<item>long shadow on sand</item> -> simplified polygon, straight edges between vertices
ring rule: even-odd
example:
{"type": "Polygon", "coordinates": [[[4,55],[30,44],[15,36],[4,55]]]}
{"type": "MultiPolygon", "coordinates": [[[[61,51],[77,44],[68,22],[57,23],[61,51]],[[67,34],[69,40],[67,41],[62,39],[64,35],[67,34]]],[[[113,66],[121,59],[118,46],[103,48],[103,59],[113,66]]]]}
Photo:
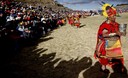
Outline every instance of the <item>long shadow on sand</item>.
{"type": "Polygon", "coordinates": [[[113,66],[112,67],[112,68],[114,72],[112,74],[111,72],[110,78],[128,78],[127,70],[122,64],[120,60],[115,59],[112,61],[119,62],[113,66]],[[123,71],[122,73],[122,68],[124,68],[123,71]]]}
{"type": "Polygon", "coordinates": [[[112,73],[111,74],[109,70],[106,70],[106,72],[101,71],[101,64],[98,62],[97,61],[94,65],[94,66],[91,67],[83,73],[84,78],[128,78],[128,76],[126,68],[125,67],[124,72],[120,72],[120,65],[115,65],[113,68],[114,72],[112,73]]]}
{"type": "Polygon", "coordinates": [[[87,25],[83,24],[79,26],[81,27],[80,28],[85,26],[87,25]]]}
{"type": "Polygon", "coordinates": [[[98,62],[97,61],[94,65],[94,66],[91,67],[83,73],[84,78],[107,78],[109,74],[109,71],[105,73],[99,70],[101,70],[100,67],[101,69],[101,64],[98,62]]]}
{"type": "Polygon", "coordinates": [[[56,53],[57,52],[53,52],[49,54],[43,54],[49,49],[40,48],[42,49],[35,49],[35,46],[31,47],[29,47],[29,49],[22,51],[20,54],[14,57],[5,64],[4,65],[3,67],[2,65],[2,71],[3,69],[2,73],[4,78],[78,78],[80,72],[85,69],[89,68],[92,64],[92,60],[88,57],[85,57],[79,60],[77,59],[74,60],[72,59],[68,61],[64,60],[61,60],[61,58],[55,59],[56,53]]]}
{"type": "Polygon", "coordinates": [[[26,47],[19,52],[18,53],[12,52],[13,50],[8,49],[13,43],[13,42],[6,40],[3,41],[8,41],[7,45],[6,47],[6,43],[3,47],[4,48],[0,50],[3,52],[1,52],[2,59],[0,68],[2,72],[1,75],[1,77],[6,78],[78,78],[79,74],[82,70],[84,70],[88,68],[92,65],[92,61],[89,57],[85,57],[79,60],[77,59],[71,59],[67,61],[60,58],[55,58],[56,54],[56,52],[52,52],[48,54],[46,54],[44,53],[48,50],[47,48],[43,48],[37,49],[38,43],[51,40],[52,39],[54,39],[51,37],[43,37],[45,38],[41,38],[34,43],[34,44],[30,42],[23,44],[26,47]],[[8,44],[11,43],[10,45],[8,44]],[[3,51],[1,50],[5,50],[3,51]]]}
{"type": "MultiPolygon", "coordinates": [[[[83,77],[86,78],[107,78],[109,74],[109,72],[105,73],[101,71],[100,70],[101,65],[97,62],[92,67],[92,59],[89,57],[84,57],[80,59],[78,57],[77,59],[63,60],[60,58],[55,58],[56,54],[56,52],[52,52],[48,54],[44,53],[49,49],[47,48],[43,48],[37,49],[38,43],[51,40],[52,39],[54,38],[50,37],[45,37],[38,40],[37,40],[36,44],[30,46],[26,46],[21,52],[15,54],[11,54],[11,53],[12,52],[5,48],[2,49],[9,52],[5,53],[3,54],[5,54],[2,59],[0,68],[2,72],[1,74],[1,78],[78,78],[78,77],[81,72],[82,71],[86,71],[83,73],[83,77]]],[[[123,73],[116,72],[117,70],[113,71],[115,72],[110,75],[110,78],[128,78],[127,74],[127,70],[125,68],[125,72],[123,73]]],[[[7,46],[11,46],[9,45],[7,45],[7,46]]],[[[115,67],[114,67],[115,69],[117,68],[115,67]]],[[[5,46],[6,48],[6,44],[5,46]]]]}

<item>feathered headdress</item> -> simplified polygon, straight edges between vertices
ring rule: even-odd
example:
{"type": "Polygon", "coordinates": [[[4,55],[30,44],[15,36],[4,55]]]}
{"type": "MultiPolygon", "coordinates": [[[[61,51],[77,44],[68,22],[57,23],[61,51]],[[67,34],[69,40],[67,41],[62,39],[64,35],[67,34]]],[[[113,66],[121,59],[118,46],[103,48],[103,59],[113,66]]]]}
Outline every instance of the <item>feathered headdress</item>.
{"type": "Polygon", "coordinates": [[[107,3],[101,2],[103,3],[102,7],[103,13],[102,12],[103,16],[108,17],[112,15],[116,15],[116,8],[112,7],[114,6],[107,3]]]}

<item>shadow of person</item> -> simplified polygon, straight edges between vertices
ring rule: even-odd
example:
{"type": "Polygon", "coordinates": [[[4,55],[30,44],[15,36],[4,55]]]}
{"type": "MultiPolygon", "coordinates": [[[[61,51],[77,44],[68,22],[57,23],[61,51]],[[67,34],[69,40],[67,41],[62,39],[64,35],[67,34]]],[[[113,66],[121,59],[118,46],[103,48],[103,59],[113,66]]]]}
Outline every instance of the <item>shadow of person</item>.
{"type": "Polygon", "coordinates": [[[85,57],[79,60],[77,59],[74,60],[72,59],[68,61],[65,60],[61,61],[61,58],[55,58],[56,56],[56,52],[48,53],[50,54],[45,54],[45,52],[49,49],[46,49],[42,48],[38,49],[34,46],[32,47],[28,47],[28,48],[23,50],[20,54],[7,62],[6,64],[2,65],[2,73],[4,78],[70,78],[70,77],[74,78],[78,78],[79,73],[83,70],[88,68],[92,65],[92,61],[89,57],[85,57]],[[56,64],[58,65],[56,67],[55,64],[56,64]],[[56,63],[60,63],[58,64],[56,63]]]}
{"type": "Polygon", "coordinates": [[[122,64],[120,60],[116,59],[115,59],[112,61],[116,63],[112,66],[113,71],[114,71],[110,76],[110,78],[128,78],[127,70],[123,64],[122,64]]]}
{"type": "Polygon", "coordinates": [[[98,62],[97,62],[94,64],[95,65],[86,70],[83,74],[84,78],[107,78],[109,74],[109,70],[105,72],[101,71],[101,64],[98,62]]]}
{"type": "Polygon", "coordinates": [[[80,28],[86,26],[85,24],[81,25],[80,24],[80,28]]]}
{"type": "MultiPolygon", "coordinates": [[[[53,60],[55,56],[56,53],[44,54],[40,57],[39,56],[39,55],[35,53],[31,53],[31,54],[24,55],[24,53],[21,57],[20,55],[18,59],[18,57],[12,61],[7,65],[3,68],[6,68],[2,70],[4,70],[3,73],[7,75],[4,75],[5,78],[51,78],[53,76],[54,64],[60,60],[59,58],[54,60],[53,60]]],[[[45,51],[44,49],[43,51],[45,51]]]]}
{"type": "Polygon", "coordinates": [[[45,42],[49,40],[53,39],[53,37],[49,37],[47,38],[41,38],[37,41],[38,43],[43,42],[45,42]]]}
{"type": "Polygon", "coordinates": [[[79,74],[82,70],[84,70],[88,68],[92,65],[92,61],[91,58],[87,57],[85,57],[77,61],[77,59],[74,60],[72,59],[68,61],[62,60],[64,61],[62,61],[55,67],[54,72],[54,76],[51,78],[78,78],[79,74]]]}

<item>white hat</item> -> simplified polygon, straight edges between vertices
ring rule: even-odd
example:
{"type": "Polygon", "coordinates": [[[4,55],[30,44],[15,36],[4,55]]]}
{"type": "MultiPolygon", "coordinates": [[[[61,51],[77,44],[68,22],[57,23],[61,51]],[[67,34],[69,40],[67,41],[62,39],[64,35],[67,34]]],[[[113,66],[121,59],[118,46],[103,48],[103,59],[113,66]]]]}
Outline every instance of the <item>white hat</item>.
{"type": "Polygon", "coordinates": [[[11,21],[11,19],[7,19],[7,23],[9,21],[11,21]]]}
{"type": "Polygon", "coordinates": [[[21,19],[21,17],[17,17],[14,19],[19,20],[21,19]]]}

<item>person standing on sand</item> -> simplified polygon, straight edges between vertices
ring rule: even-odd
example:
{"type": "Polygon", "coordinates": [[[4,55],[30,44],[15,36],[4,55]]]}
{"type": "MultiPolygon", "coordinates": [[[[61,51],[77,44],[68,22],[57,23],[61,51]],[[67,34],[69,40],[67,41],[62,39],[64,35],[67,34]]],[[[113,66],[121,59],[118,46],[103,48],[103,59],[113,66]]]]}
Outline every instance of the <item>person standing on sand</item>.
{"type": "Polygon", "coordinates": [[[116,21],[116,9],[109,4],[105,4],[102,6],[103,12],[103,16],[104,16],[108,19],[102,23],[99,28],[97,35],[97,40],[96,49],[94,53],[95,58],[98,58],[99,61],[102,66],[101,69],[104,71],[105,70],[107,65],[109,66],[113,66],[112,67],[116,64],[120,64],[121,65],[120,67],[122,72],[124,69],[124,60],[123,53],[121,49],[122,48],[121,43],[121,39],[120,39],[122,35],[119,30],[119,25],[116,21]]]}
{"type": "Polygon", "coordinates": [[[78,28],[80,28],[80,18],[78,13],[77,13],[74,18],[74,25],[78,28]]]}

